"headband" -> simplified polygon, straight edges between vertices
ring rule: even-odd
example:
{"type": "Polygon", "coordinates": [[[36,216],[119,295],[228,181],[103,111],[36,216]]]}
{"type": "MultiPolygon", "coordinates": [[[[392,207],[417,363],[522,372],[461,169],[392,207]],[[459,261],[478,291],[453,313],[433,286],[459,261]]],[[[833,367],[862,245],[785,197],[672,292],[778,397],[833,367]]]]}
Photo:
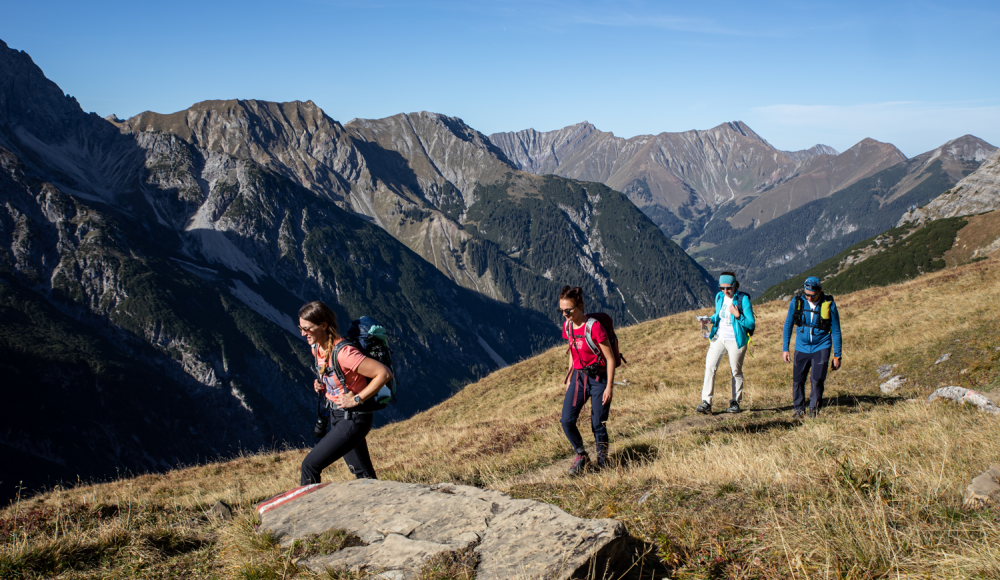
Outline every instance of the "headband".
{"type": "Polygon", "coordinates": [[[722,275],[719,279],[719,284],[726,284],[733,285],[735,282],[735,277],[731,275],[722,275]]]}

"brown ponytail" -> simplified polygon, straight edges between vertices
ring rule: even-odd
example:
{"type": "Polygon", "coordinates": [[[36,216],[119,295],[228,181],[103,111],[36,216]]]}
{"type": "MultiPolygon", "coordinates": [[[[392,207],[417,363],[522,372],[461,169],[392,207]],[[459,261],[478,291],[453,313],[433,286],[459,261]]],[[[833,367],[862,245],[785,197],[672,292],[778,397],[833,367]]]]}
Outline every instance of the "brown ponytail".
{"type": "Polygon", "coordinates": [[[571,301],[582,310],[584,305],[584,295],[581,287],[576,287],[564,286],[561,291],[559,297],[560,300],[566,299],[571,301]]]}

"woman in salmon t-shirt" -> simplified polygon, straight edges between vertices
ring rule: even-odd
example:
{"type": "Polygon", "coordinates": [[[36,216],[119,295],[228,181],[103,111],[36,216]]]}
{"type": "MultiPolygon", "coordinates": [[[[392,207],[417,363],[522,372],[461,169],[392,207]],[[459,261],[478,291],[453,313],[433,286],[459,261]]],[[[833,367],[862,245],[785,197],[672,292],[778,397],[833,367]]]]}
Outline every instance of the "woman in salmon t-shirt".
{"type": "Polygon", "coordinates": [[[595,437],[598,469],[606,466],[609,440],[606,424],[609,415],[615,370],[615,360],[608,336],[601,324],[595,321],[591,328],[591,338],[599,348],[599,354],[592,351],[585,337],[587,321],[582,288],[565,286],[560,293],[559,308],[565,319],[563,326],[563,338],[569,341],[570,358],[561,423],[565,434],[577,455],[569,471],[570,476],[583,474],[589,461],[577,423],[578,417],[587,399],[591,399],[591,412],[592,428],[595,437]]]}
{"type": "Polygon", "coordinates": [[[367,357],[351,344],[337,346],[345,340],[338,334],[336,314],[322,302],[314,301],[303,306],[299,312],[299,328],[312,348],[315,364],[323,380],[314,380],[314,388],[318,394],[324,392],[329,410],[329,431],[304,459],[301,466],[301,485],[320,483],[322,470],[343,456],[350,471],[359,479],[377,479],[365,438],[372,426],[374,397],[382,386],[390,380],[392,375],[388,368],[376,360],[367,357]],[[332,365],[332,356],[335,352],[346,383],[341,385],[332,365]]]}

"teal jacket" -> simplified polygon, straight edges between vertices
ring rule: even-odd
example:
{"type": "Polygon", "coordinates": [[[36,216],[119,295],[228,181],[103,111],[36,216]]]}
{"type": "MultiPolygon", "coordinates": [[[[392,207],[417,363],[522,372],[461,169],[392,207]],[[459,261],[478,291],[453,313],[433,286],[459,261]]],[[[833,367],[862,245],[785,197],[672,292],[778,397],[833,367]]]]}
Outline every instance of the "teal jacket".
{"type": "MultiPolygon", "coordinates": [[[[749,339],[748,331],[755,329],[755,320],[749,295],[745,293],[737,291],[734,297],[734,301],[742,315],[738,319],[732,314],[727,312],[722,314],[729,316],[733,327],[737,345],[740,349],[747,344],[749,339]]],[[[714,339],[718,329],[720,317],[720,311],[724,303],[725,297],[724,292],[720,292],[716,295],[715,302],[715,312],[711,318],[713,325],[708,338],[714,339]]]]}

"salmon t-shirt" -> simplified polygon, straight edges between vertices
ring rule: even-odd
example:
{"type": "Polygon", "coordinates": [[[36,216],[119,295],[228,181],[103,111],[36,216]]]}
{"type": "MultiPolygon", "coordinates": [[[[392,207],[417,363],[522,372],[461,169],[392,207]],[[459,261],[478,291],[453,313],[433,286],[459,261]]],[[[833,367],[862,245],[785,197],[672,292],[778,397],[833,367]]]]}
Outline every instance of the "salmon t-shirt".
{"type": "MultiPolygon", "coordinates": [[[[578,328],[573,328],[572,322],[564,325],[563,334],[563,338],[569,340],[570,338],[566,333],[567,326],[572,336],[573,343],[571,346],[571,351],[575,369],[582,369],[599,361],[600,357],[591,350],[585,338],[586,324],[578,328]]],[[[609,341],[608,335],[599,322],[595,322],[592,327],[591,332],[591,337],[596,344],[609,341]]]]}
{"type": "MultiPolygon", "coordinates": [[[[355,394],[361,393],[367,385],[367,378],[355,371],[366,357],[362,352],[353,346],[348,345],[342,348],[338,355],[338,361],[345,377],[347,390],[355,394]]],[[[323,377],[323,382],[326,387],[326,398],[332,401],[335,396],[344,393],[344,387],[337,378],[331,366],[323,377]]],[[[313,349],[317,368],[322,369],[325,363],[325,357],[318,355],[318,349],[313,349]]]]}

